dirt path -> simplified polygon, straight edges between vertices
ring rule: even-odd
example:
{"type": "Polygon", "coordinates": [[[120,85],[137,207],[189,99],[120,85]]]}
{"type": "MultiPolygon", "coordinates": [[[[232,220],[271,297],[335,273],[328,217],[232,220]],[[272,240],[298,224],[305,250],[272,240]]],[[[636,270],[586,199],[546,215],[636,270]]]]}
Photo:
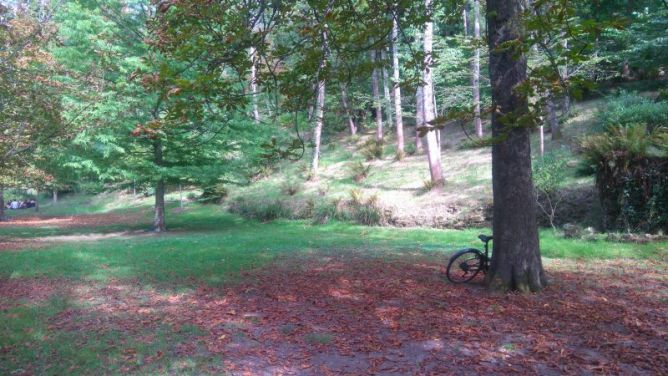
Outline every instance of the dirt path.
{"type": "MultiPolygon", "coordinates": [[[[173,344],[173,356],[205,351],[223,356],[225,370],[235,375],[286,375],[369,374],[400,375],[539,374],[543,375],[592,374],[659,375],[668,372],[668,312],[665,308],[668,291],[665,269],[632,270],[630,264],[612,264],[594,269],[580,265],[549,266],[553,284],[540,295],[490,294],[478,286],[456,286],[443,282],[438,265],[425,261],[402,259],[382,260],[348,254],[337,256],[314,256],[308,259],[291,259],[246,275],[248,282],[225,288],[200,287],[197,291],[176,293],[148,289],[138,284],[115,282],[100,286],[88,285],[68,286],[59,282],[59,289],[88,308],[70,308],[54,318],[50,325],[53,330],[84,331],[93,335],[109,330],[121,330],[134,336],[162,325],[170,325],[177,332],[181,326],[196,325],[204,333],[191,342],[173,344]]],[[[41,299],[53,292],[53,284],[45,280],[36,280],[19,290],[14,283],[0,282],[0,296],[27,294],[27,298],[41,299]]]]}

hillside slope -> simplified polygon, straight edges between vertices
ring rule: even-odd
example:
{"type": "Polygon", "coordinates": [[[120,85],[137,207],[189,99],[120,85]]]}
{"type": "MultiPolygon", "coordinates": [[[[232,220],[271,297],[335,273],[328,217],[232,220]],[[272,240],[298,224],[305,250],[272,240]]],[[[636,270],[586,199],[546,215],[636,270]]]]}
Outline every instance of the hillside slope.
{"type": "MultiPolygon", "coordinates": [[[[309,157],[297,162],[282,162],[271,174],[258,180],[249,186],[233,189],[226,203],[233,207],[239,200],[260,205],[269,202],[279,202],[291,208],[294,217],[304,217],[298,213],[315,204],[349,199],[351,195],[376,198],[389,216],[389,224],[400,226],[418,226],[458,228],[484,226],[489,225],[492,199],[491,174],[491,147],[475,148],[464,148],[468,138],[460,126],[450,126],[443,131],[442,157],[445,176],[445,186],[437,189],[428,189],[429,174],[425,156],[421,153],[408,156],[401,161],[395,160],[394,138],[391,132],[387,135],[382,159],[366,161],[363,155],[364,143],[373,137],[373,129],[366,129],[358,136],[341,135],[329,141],[322,151],[319,177],[317,181],[309,180],[309,157]],[[352,165],[360,161],[369,168],[368,178],[355,182],[352,165]]],[[[564,123],[564,139],[560,142],[554,142],[546,135],[546,153],[558,147],[569,161],[567,179],[561,183],[568,195],[563,206],[566,218],[571,210],[579,211],[576,216],[586,215],[594,201],[592,178],[577,178],[575,169],[577,158],[571,151],[577,143],[577,139],[590,128],[597,109],[604,102],[595,100],[575,105],[568,120],[564,123]]],[[[538,157],[538,132],[533,135],[534,156],[538,157]]],[[[411,136],[407,139],[413,142],[414,135],[410,129],[411,136]]]]}

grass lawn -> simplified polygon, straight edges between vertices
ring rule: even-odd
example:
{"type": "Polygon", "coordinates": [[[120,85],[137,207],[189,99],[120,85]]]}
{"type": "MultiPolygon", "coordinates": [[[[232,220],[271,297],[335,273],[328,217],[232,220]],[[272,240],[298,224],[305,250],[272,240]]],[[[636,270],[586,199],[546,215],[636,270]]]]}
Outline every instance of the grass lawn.
{"type": "MultiPolygon", "coordinates": [[[[370,342],[352,353],[365,354],[365,358],[339,359],[351,345],[343,327],[329,327],[329,322],[342,322],[350,314],[384,323],[374,334],[381,337],[416,320],[428,322],[429,312],[463,314],[462,307],[443,306],[441,300],[470,298],[471,293],[486,294],[473,287],[452,286],[443,281],[439,268],[446,263],[447,255],[458,248],[480,245],[476,235],[486,230],[445,230],[366,227],[336,222],[318,226],[302,221],[249,222],[231,215],[216,206],[189,205],[184,211],[172,206],[167,217],[170,233],[161,236],[143,232],[150,222],[150,212],[140,204],[117,212],[99,207],[95,215],[76,217],[78,222],[21,223],[0,225],[2,244],[14,244],[0,253],[0,374],[193,374],[250,371],[295,374],[320,374],[322,367],[354,373],[382,368],[384,363],[374,364],[373,353],[386,354],[389,338],[374,351],[370,342]],[[388,319],[393,303],[414,284],[406,301],[434,291],[448,295],[424,300],[403,308],[402,315],[388,319]],[[363,296],[377,306],[372,316],[356,303],[363,296]],[[289,363],[278,361],[286,354],[306,354],[307,359],[287,357],[289,363]],[[331,321],[315,319],[329,309],[333,310],[331,321]],[[286,319],[291,309],[303,310],[299,318],[286,319]],[[408,309],[430,303],[419,314],[408,309]],[[325,351],[319,358],[315,349],[325,351]]],[[[546,230],[541,233],[541,247],[549,273],[559,280],[594,272],[591,267],[602,266],[597,272],[624,280],[640,267],[651,286],[660,285],[657,299],[665,301],[667,243],[635,244],[563,239],[546,230]]],[[[519,356],[531,344],[500,336],[502,352],[519,356]]],[[[483,308],[503,307],[504,297],[484,297],[483,308]]],[[[394,339],[418,346],[408,328],[394,339]]],[[[590,277],[577,281],[585,291],[595,281],[590,277]]],[[[447,341],[447,333],[436,327],[432,335],[447,341]]],[[[408,355],[417,350],[396,345],[393,349],[408,355]]],[[[531,298],[514,298],[518,306],[531,303],[531,298]]],[[[484,316],[489,313],[470,306],[471,312],[484,316]]],[[[464,319],[448,325],[468,325],[464,319]]],[[[479,346],[499,346],[480,340],[479,346]]],[[[664,325],[665,321],[651,323],[659,329],[664,325]]],[[[503,354],[494,354],[493,359],[505,359],[503,354]]],[[[457,341],[463,350],[469,343],[457,341]]],[[[556,289],[538,299],[547,299],[556,289]]],[[[480,350],[475,356],[487,356],[480,350]]],[[[399,370],[405,364],[395,362],[399,370]]]]}

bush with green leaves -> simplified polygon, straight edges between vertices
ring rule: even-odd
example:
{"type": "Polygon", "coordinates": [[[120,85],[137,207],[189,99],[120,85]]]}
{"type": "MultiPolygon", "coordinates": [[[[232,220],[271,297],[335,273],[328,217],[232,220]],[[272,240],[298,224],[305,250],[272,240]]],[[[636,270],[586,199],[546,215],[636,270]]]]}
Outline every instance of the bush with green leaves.
{"type": "Polygon", "coordinates": [[[303,189],[303,183],[293,178],[288,178],[282,183],[280,188],[282,193],[285,195],[289,196],[293,196],[303,189]]]}
{"type": "Polygon", "coordinates": [[[204,188],[201,195],[199,196],[198,201],[204,203],[221,203],[229,195],[229,191],[226,185],[222,183],[218,183],[204,188]]]}
{"type": "Polygon", "coordinates": [[[284,202],[278,199],[268,200],[249,200],[242,197],[238,197],[229,204],[228,210],[233,213],[238,214],[245,218],[265,222],[282,218],[289,219],[293,219],[297,217],[292,209],[284,202]]]}
{"type": "Polygon", "coordinates": [[[369,176],[372,166],[371,164],[366,164],[361,161],[354,161],[349,164],[348,169],[351,175],[353,180],[358,183],[362,182],[364,180],[369,176]]]}
{"type": "Polygon", "coordinates": [[[370,139],[365,142],[360,150],[361,153],[368,162],[375,159],[382,159],[384,150],[383,142],[375,139],[370,139]]]}
{"type": "Polygon", "coordinates": [[[585,137],[581,143],[584,166],[581,171],[594,174],[603,212],[603,228],[608,229],[622,228],[628,231],[652,231],[668,229],[668,221],[665,214],[665,204],[668,200],[667,191],[664,187],[668,173],[668,128],[652,126],[642,123],[611,126],[601,133],[585,137]]]}
{"type": "Polygon", "coordinates": [[[533,172],[534,188],[536,192],[536,201],[539,208],[545,215],[549,221],[551,226],[556,229],[555,220],[557,210],[564,196],[561,186],[567,176],[568,152],[563,149],[557,149],[547,153],[541,158],[536,159],[533,164],[533,172]]]}
{"type": "Polygon", "coordinates": [[[609,100],[605,108],[597,114],[597,125],[598,131],[605,131],[611,128],[620,126],[625,127],[638,124],[643,125],[651,132],[656,128],[668,128],[668,100],[657,101],[653,101],[649,98],[641,96],[635,93],[622,92],[617,96],[609,100]]]}

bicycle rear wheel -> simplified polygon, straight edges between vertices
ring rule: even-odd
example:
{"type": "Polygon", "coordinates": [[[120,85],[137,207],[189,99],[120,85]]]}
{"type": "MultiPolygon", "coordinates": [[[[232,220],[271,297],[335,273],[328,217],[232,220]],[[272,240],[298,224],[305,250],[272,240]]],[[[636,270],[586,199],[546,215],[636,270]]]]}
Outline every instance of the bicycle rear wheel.
{"type": "Polygon", "coordinates": [[[460,250],[450,258],[446,273],[448,280],[454,283],[464,283],[469,281],[476,277],[483,267],[483,262],[484,256],[481,251],[472,248],[460,250]]]}

